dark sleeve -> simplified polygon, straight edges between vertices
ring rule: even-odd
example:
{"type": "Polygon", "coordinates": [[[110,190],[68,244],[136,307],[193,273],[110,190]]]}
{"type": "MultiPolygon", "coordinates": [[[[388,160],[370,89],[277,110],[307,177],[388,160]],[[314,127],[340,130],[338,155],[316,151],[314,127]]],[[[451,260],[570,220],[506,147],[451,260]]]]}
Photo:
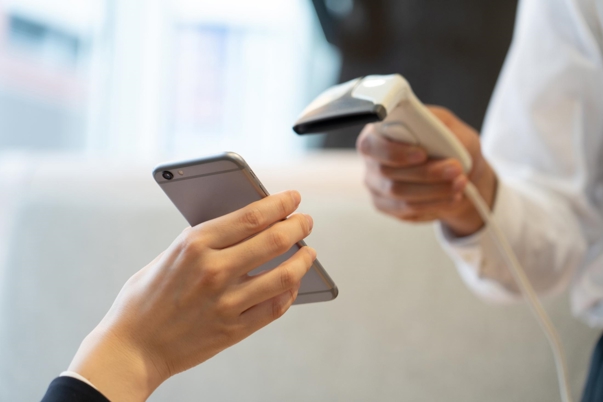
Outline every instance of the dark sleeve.
{"type": "Polygon", "coordinates": [[[51,383],[42,401],[43,402],[110,402],[107,398],[94,388],[83,382],[71,377],[58,377],[51,383]]]}

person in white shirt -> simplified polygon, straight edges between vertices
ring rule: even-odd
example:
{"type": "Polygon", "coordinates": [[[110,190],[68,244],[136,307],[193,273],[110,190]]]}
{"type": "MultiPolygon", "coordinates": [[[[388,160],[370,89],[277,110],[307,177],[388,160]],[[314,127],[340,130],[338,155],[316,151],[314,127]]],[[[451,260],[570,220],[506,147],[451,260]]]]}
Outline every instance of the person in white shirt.
{"type": "MultiPolygon", "coordinates": [[[[467,180],[472,181],[493,210],[495,218],[510,241],[535,289],[541,294],[559,293],[569,286],[573,313],[591,326],[603,327],[603,0],[524,0],[520,2],[514,38],[486,117],[481,140],[476,132],[447,110],[436,107],[430,108],[459,138],[468,149],[474,161],[474,168],[467,176],[463,175],[460,164],[453,160],[432,160],[418,147],[391,142],[381,135],[379,124],[367,125],[358,141],[358,148],[365,158],[367,167],[366,182],[377,208],[390,215],[411,222],[438,221],[438,230],[442,245],[455,262],[461,276],[470,288],[487,300],[503,302],[521,299],[517,286],[476,211],[462,193],[467,180]]],[[[592,359],[590,375],[582,401],[603,400],[603,372],[603,345],[601,340],[592,359]]]]}

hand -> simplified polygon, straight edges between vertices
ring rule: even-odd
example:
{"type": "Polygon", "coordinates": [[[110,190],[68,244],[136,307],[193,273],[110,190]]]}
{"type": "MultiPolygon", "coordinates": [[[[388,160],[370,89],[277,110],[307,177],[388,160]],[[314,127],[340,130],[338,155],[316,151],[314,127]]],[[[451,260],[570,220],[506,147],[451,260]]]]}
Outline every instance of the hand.
{"type": "Polygon", "coordinates": [[[233,213],[185,230],[168,249],[130,279],[125,285],[107,315],[82,344],[70,367],[71,371],[77,372],[89,380],[112,401],[143,401],[164,381],[171,376],[200,364],[226,348],[237,343],[284,314],[296,299],[301,280],[317,257],[313,249],[305,247],[274,270],[252,277],[247,274],[257,267],[286,252],[295,244],[309,235],[314,225],[311,216],[298,214],[285,219],[296,210],[301,200],[299,193],[291,191],[268,197],[233,213]]]}
{"type": "Polygon", "coordinates": [[[357,146],[365,160],[367,169],[365,181],[371,193],[375,206],[382,212],[408,222],[423,222],[441,220],[455,235],[464,236],[474,233],[483,226],[483,221],[469,200],[464,196],[463,192],[469,180],[474,183],[491,208],[494,202],[497,180],[494,172],[482,155],[478,133],[445,108],[432,106],[428,109],[447,126],[458,138],[468,151],[473,161],[473,167],[468,176],[464,174],[460,163],[454,159],[430,159],[424,150],[419,147],[392,141],[383,135],[383,123],[366,125],[358,140],[357,146]]]}

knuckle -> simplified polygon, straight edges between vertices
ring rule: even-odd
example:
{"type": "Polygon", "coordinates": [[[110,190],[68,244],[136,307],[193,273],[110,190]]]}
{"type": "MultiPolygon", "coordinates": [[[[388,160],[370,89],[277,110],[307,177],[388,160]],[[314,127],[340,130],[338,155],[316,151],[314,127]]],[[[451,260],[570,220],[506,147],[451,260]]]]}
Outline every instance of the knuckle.
{"type": "Polygon", "coordinates": [[[271,233],[270,238],[270,243],[272,247],[275,251],[285,253],[291,246],[288,236],[284,232],[275,230],[271,233]]]}
{"type": "Polygon", "coordinates": [[[204,243],[202,236],[197,235],[194,231],[190,230],[190,231],[185,232],[180,243],[181,252],[185,255],[193,258],[197,258],[204,254],[206,250],[206,246],[204,243]]]}
{"type": "Polygon", "coordinates": [[[205,267],[201,270],[198,281],[200,288],[208,290],[218,290],[221,286],[222,279],[221,270],[217,267],[213,266],[211,267],[205,267]]]}
{"type": "Polygon", "coordinates": [[[218,304],[217,308],[222,316],[231,316],[237,313],[237,308],[238,306],[236,302],[231,298],[222,298],[218,304]]]}
{"type": "Polygon", "coordinates": [[[297,215],[297,220],[303,233],[305,234],[309,234],[311,230],[309,221],[303,215],[299,215],[298,217],[297,215]]]}
{"type": "Polygon", "coordinates": [[[296,283],[297,282],[294,274],[288,265],[284,265],[280,271],[280,285],[282,290],[287,290],[293,287],[296,283]]]}
{"type": "Polygon", "coordinates": [[[253,208],[246,210],[242,217],[242,221],[244,225],[248,228],[252,230],[256,230],[262,227],[264,219],[262,212],[257,208],[253,208]]]}
{"type": "Polygon", "coordinates": [[[293,203],[292,197],[288,196],[290,197],[279,197],[277,200],[276,205],[276,209],[278,212],[280,216],[287,216],[293,209],[292,205],[293,203]]]}
{"type": "Polygon", "coordinates": [[[302,261],[303,266],[306,270],[310,268],[314,263],[316,259],[316,253],[312,254],[308,252],[304,252],[303,254],[302,261]]]}
{"type": "MultiPolygon", "coordinates": [[[[287,312],[288,308],[288,303],[282,301],[281,298],[277,298],[273,300],[272,305],[272,320],[276,320],[280,318],[287,312]]],[[[290,301],[293,297],[293,292],[291,292],[290,291],[291,297],[290,301]]]]}
{"type": "Polygon", "coordinates": [[[197,236],[196,236],[194,231],[192,227],[187,227],[189,228],[184,229],[181,234],[179,240],[181,245],[182,244],[187,244],[196,239],[197,236]]]}

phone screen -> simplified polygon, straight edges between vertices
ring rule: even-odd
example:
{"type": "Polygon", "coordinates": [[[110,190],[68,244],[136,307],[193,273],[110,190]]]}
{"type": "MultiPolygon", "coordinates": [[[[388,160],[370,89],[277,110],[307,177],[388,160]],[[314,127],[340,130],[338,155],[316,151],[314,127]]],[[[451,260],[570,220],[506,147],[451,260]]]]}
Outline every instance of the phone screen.
{"type": "MultiPolygon", "coordinates": [[[[267,193],[259,181],[242,159],[234,158],[233,154],[225,154],[224,156],[174,164],[164,165],[157,168],[154,173],[155,178],[163,190],[192,227],[202,223],[233,212],[265,197],[267,193]]],[[[336,297],[337,289],[331,279],[317,261],[303,279],[296,304],[330,300],[336,297]]],[[[249,275],[255,275],[264,271],[273,269],[291,257],[305,243],[301,243],[291,248],[288,252],[255,269],[249,275]]]]}

